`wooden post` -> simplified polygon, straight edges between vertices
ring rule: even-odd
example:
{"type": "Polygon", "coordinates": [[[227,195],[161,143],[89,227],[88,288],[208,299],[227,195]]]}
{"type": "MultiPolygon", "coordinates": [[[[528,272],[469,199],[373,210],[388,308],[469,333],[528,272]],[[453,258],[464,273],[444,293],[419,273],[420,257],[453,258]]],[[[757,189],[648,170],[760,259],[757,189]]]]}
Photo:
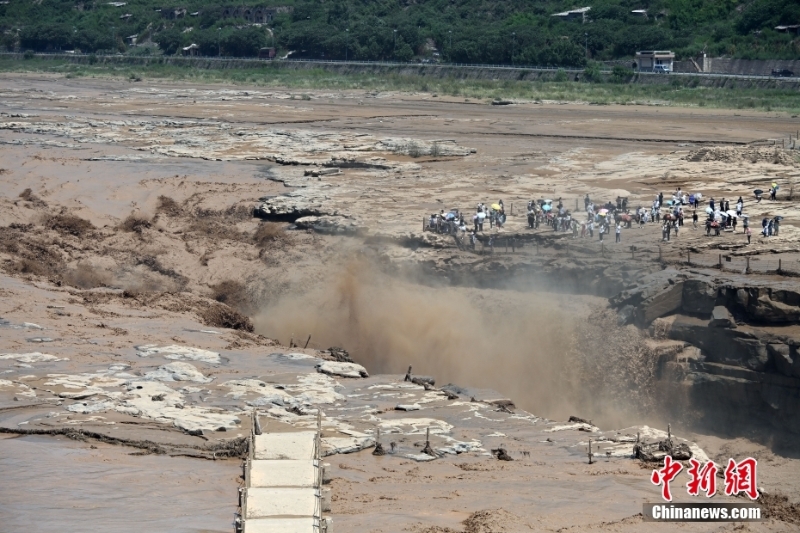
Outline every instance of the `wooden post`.
{"type": "Polygon", "coordinates": [[[262,430],[258,416],[257,408],[256,410],[254,407],[253,414],[253,422],[254,432],[257,436],[262,434],[262,430]]]}
{"type": "Polygon", "coordinates": [[[748,255],[746,258],[746,273],[750,273],[751,272],[750,265],[750,258],[748,255]]]}
{"type": "Polygon", "coordinates": [[[589,438],[589,449],[588,454],[589,464],[593,464],[592,442],[589,438]]]}
{"type": "Polygon", "coordinates": [[[304,350],[305,349],[307,348],[311,338],[311,334],[309,334],[308,338],[304,346],[304,350]]]}
{"type": "Polygon", "coordinates": [[[783,271],[782,270],[782,259],[779,258],[778,271],[779,272],[783,271]]]}
{"type": "Polygon", "coordinates": [[[426,217],[423,216],[422,226],[422,230],[424,234],[424,232],[426,227],[426,217]]]}
{"type": "Polygon", "coordinates": [[[430,432],[430,427],[426,428],[426,446],[429,445],[430,437],[429,438],[430,432]]]}

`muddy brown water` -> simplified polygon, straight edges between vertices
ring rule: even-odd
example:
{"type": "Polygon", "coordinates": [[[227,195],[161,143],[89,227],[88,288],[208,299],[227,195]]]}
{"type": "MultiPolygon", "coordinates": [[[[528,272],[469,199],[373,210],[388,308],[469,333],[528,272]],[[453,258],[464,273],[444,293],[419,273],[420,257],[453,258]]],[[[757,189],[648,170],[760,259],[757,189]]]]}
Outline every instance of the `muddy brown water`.
{"type": "Polygon", "coordinates": [[[176,457],[130,455],[137,451],[123,447],[82,443],[63,438],[26,436],[0,439],[0,530],[45,533],[66,533],[105,530],[117,533],[162,532],[187,533],[230,532],[236,505],[237,476],[240,470],[239,461],[199,461],[195,459],[176,457]]]}

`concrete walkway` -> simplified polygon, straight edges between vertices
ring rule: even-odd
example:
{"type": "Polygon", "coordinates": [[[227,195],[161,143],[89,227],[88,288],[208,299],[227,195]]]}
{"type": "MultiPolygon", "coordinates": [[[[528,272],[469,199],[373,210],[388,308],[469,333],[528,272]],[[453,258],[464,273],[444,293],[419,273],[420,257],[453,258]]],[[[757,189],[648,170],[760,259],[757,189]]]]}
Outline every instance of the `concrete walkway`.
{"type": "MultiPolygon", "coordinates": [[[[323,466],[320,460],[320,440],[318,431],[295,431],[290,432],[255,434],[251,436],[250,455],[245,466],[245,478],[246,486],[242,494],[241,532],[249,533],[332,533],[330,518],[323,518],[321,513],[330,509],[326,491],[322,489],[323,466]]],[[[254,428],[260,428],[260,424],[255,423],[254,428]]]]}

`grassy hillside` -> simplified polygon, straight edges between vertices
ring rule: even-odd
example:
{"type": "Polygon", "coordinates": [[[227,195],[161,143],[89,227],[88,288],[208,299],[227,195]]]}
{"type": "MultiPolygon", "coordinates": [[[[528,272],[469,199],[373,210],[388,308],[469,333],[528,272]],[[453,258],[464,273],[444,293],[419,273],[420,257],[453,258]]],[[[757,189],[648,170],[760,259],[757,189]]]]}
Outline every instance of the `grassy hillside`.
{"type": "Polygon", "coordinates": [[[800,3],[796,0],[664,0],[587,0],[583,5],[561,0],[279,0],[271,3],[258,0],[232,3],[228,0],[189,0],[176,4],[165,4],[160,0],[129,0],[121,7],[102,1],[72,0],[12,0],[0,6],[1,49],[108,51],[127,53],[180,53],[180,47],[196,42],[202,55],[255,56],[260,48],[274,44],[283,53],[293,51],[295,57],[410,60],[423,57],[466,63],[507,63],[581,67],[587,59],[604,60],[629,57],[640,49],[672,49],[681,59],[705,50],[709,55],[759,59],[795,59],[800,57],[800,36],[773,30],[778,24],[800,24],[800,3]],[[224,6],[288,6],[265,25],[253,24],[241,18],[222,18],[224,6]],[[591,5],[586,22],[552,17],[554,13],[591,5]],[[171,20],[161,15],[174,7],[186,8],[186,16],[171,20]],[[128,46],[125,38],[136,34],[140,46],[128,46]],[[631,12],[646,8],[647,17],[631,12]]]}

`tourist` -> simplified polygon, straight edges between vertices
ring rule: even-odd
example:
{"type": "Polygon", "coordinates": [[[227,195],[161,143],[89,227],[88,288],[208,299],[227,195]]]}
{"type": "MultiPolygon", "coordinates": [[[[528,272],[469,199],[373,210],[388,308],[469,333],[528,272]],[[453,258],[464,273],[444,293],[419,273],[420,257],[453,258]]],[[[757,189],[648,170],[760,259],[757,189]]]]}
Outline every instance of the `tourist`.
{"type": "Polygon", "coordinates": [[[731,217],[732,221],[732,227],[734,234],[736,230],[737,220],[738,220],[737,217],[731,217]]]}
{"type": "Polygon", "coordinates": [[[478,221],[478,231],[482,232],[485,230],[484,229],[483,225],[486,217],[486,213],[484,211],[482,206],[477,213],[478,221]]]}
{"type": "Polygon", "coordinates": [[[693,211],[692,218],[693,224],[693,228],[696,229],[697,229],[698,217],[697,212],[695,211],[693,211]]]}
{"type": "Polygon", "coordinates": [[[743,204],[743,200],[741,196],[740,196],[737,201],[736,208],[736,212],[738,216],[742,216],[743,204]]]}
{"type": "Polygon", "coordinates": [[[603,242],[603,239],[605,231],[605,224],[601,222],[600,224],[599,231],[599,241],[603,242]]]}
{"type": "Polygon", "coordinates": [[[713,212],[715,209],[715,202],[713,197],[710,199],[709,206],[713,212]]]}
{"type": "Polygon", "coordinates": [[[774,220],[773,224],[774,226],[774,236],[778,236],[779,232],[780,217],[775,217],[774,220]]]}
{"type": "Polygon", "coordinates": [[[749,231],[749,218],[747,217],[743,217],[743,232],[746,233],[749,231]]]}
{"type": "Polygon", "coordinates": [[[618,223],[616,226],[616,238],[615,242],[618,243],[622,242],[621,241],[621,224],[618,223]]]}
{"type": "Polygon", "coordinates": [[[747,243],[750,244],[751,242],[751,231],[749,227],[745,226],[744,231],[745,234],[747,238],[747,243]]]}

